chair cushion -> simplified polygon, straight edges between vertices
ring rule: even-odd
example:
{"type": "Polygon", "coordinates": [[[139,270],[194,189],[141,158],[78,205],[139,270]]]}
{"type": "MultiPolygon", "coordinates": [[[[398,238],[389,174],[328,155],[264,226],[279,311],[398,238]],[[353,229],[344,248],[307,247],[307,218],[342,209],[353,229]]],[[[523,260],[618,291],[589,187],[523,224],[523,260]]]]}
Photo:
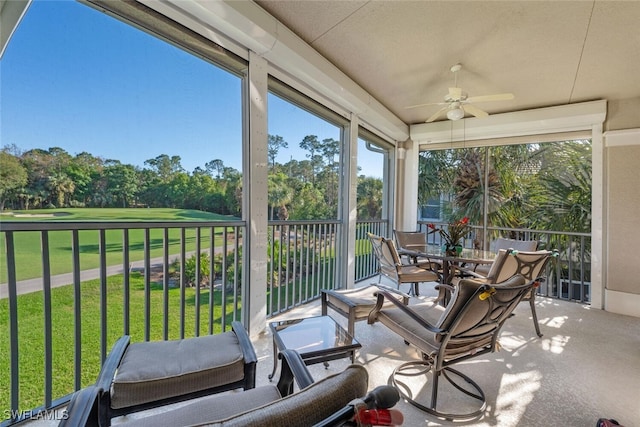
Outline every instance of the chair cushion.
{"type": "MultiPolygon", "coordinates": [[[[453,293],[445,311],[442,314],[441,318],[437,321],[436,326],[447,331],[471,296],[483,283],[479,281],[475,281],[471,279],[463,279],[460,280],[453,293]]],[[[474,322],[477,320],[472,316],[467,316],[470,322],[474,322]]],[[[465,328],[465,325],[460,325],[461,328],[465,328]]]]}
{"type": "Polygon", "coordinates": [[[270,427],[307,427],[318,423],[348,405],[352,400],[362,397],[366,394],[368,386],[368,373],[362,365],[350,365],[343,372],[327,377],[312,384],[304,389],[275,402],[247,412],[225,419],[200,425],[228,427],[236,426],[241,427],[251,426],[270,427]]]}
{"type": "Polygon", "coordinates": [[[438,281],[439,277],[437,273],[431,270],[419,267],[415,265],[404,265],[399,268],[398,275],[402,282],[421,282],[438,281]]]}
{"type": "Polygon", "coordinates": [[[243,354],[237,338],[234,332],[230,331],[224,333],[180,340],[136,343],[129,345],[111,385],[111,408],[124,408],[139,404],[182,395],[197,391],[241,381],[244,377],[244,365],[243,354]]]}
{"type": "Polygon", "coordinates": [[[123,427],[135,427],[182,426],[196,424],[213,420],[223,419],[251,410],[278,400],[281,396],[276,386],[271,384],[244,391],[235,391],[207,396],[196,400],[186,405],[160,413],[140,418],[127,420],[116,425],[123,427]]]}
{"type": "MultiPolygon", "coordinates": [[[[434,341],[434,333],[426,329],[401,310],[394,307],[384,308],[378,313],[378,320],[394,332],[401,336],[407,341],[419,348],[426,353],[430,353],[426,349],[436,349],[440,346],[434,341]]],[[[445,309],[436,302],[428,301],[419,303],[410,305],[411,310],[431,325],[435,325],[445,309]]]]}

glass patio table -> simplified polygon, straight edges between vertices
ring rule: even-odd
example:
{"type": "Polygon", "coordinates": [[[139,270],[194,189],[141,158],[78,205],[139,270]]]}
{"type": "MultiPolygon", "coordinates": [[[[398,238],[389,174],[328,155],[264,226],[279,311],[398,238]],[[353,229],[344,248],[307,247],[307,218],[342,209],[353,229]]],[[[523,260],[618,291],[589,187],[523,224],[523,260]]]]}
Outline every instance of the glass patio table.
{"type": "Polygon", "coordinates": [[[272,322],[269,325],[273,340],[274,364],[272,373],[267,377],[271,380],[275,374],[277,368],[278,350],[293,349],[298,352],[306,365],[323,362],[328,367],[327,361],[334,360],[350,356],[353,364],[355,360],[355,352],[362,345],[344,329],[330,316],[324,315],[320,316],[272,322]]]}
{"type": "Polygon", "coordinates": [[[475,249],[463,248],[461,253],[456,255],[447,255],[443,247],[433,244],[408,244],[403,247],[398,248],[398,253],[415,258],[425,258],[438,260],[442,260],[443,276],[443,283],[450,284],[453,278],[450,266],[454,264],[462,265],[467,264],[492,264],[498,254],[493,252],[475,249]]]}

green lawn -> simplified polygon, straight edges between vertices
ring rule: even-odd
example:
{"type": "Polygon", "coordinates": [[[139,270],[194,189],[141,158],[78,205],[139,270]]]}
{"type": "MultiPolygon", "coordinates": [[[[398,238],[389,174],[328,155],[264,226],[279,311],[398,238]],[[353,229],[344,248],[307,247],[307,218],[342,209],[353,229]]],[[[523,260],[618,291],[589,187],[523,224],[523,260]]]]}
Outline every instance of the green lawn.
{"type": "MultiPolygon", "coordinates": [[[[194,210],[168,209],[110,209],[77,208],[79,209],[51,209],[27,211],[14,211],[13,215],[3,214],[0,218],[1,222],[14,221],[123,221],[137,222],[152,221],[232,221],[236,218],[194,210]]],[[[14,234],[17,280],[23,280],[42,276],[40,232],[20,232],[14,234]]],[[[50,231],[49,237],[51,275],[67,273],[72,272],[72,233],[68,231],[50,231]]],[[[79,232],[80,265],[82,270],[97,268],[99,264],[98,230],[87,230],[79,232]]],[[[123,230],[107,230],[105,234],[106,240],[107,265],[122,265],[122,252],[123,230]]],[[[143,260],[144,230],[131,230],[129,233],[130,261],[143,260]]],[[[150,230],[150,249],[152,257],[162,256],[163,240],[163,230],[150,230]]],[[[180,252],[180,229],[169,229],[169,250],[172,255],[180,252]]],[[[195,249],[196,229],[187,229],[185,235],[187,252],[195,249]]],[[[6,259],[3,254],[0,258],[0,283],[7,283],[6,259]]],[[[222,229],[216,229],[215,245],[222,243],[222,229]]],[[[201,231],[201,239],[206,243],[209,239],[209,228],[201,231]]],[[[5,248],[5,234],[0,232],[0,248],[5,248]]]]}
{"type": "MultiPolygon", "coordinates": [[[[44,401],[44,321],[43,292],[18,296],[18,301],[20,409],[26,410],[42,405],[44,401]]],[[[64,396],[73,391],[74,343],[74,306],[72,285],[52,289],[53,371],[53,398],[64,396]]],[[[81,291],[82,359],[82,387],[95,382],[100,368],[100,285],[98,279],[82,283],[81,291]]],[[[0,389],[0,414],[10,408],[10,361],[8,300],[4,299],[0,301],[0,389]]],[[[108,321],[106,330],[108,349],[123,333],[123,280],[121,275],[108,277],[107,317],[108,321]]],[[[144,337],[144,282],[139,273],[131,273],[131,284],[130,333],[133,341],[141,341],[144,337]]],[[[151,292],[150,339],[155,340],[163,339],[163,292],[161,286],[155,284],[151,292]]],[[[169,291],[169,339],[179,338],[180,318],[180,290],[176,288],[169,291]]],[[[185,309],[185,336],[195,336],[195,288],[186,288],[185,309]]],[[[200,293],[200,334],[207,334],[209,329],[209,289],[202,289],[200,293]]],[[[221,291],[215,290],[213,305],[214,332],[221,332],[222,300],[221,291]]],[[[233,296],[229,294],[225,306],[228,326],[233,319],[233,296]]]]}

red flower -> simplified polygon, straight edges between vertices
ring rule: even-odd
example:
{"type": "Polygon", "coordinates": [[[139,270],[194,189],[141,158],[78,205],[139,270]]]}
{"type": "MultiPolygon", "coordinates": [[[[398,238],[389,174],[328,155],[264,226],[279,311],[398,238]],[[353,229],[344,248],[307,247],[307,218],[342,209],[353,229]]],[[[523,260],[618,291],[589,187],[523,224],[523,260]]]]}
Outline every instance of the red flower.
{"type": "Polygon", "coordinates": [[[433,233],[437,231],[449,246],[454,246],[460,244],[460,241],[471,231],[471,227],[469,225],[469,220],[468,216],[463,218],[449,223],[446,230],[443,228],[438,228],[433,224],[429,224],[427,225],[430,230],[429,233],[433,233]]]}

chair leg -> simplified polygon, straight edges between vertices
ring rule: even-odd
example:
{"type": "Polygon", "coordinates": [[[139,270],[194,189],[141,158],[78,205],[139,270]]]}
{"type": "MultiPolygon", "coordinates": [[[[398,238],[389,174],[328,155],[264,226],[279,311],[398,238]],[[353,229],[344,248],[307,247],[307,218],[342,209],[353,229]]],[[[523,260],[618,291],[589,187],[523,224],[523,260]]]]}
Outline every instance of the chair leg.
{"type": "Polygon", "coordinates": [[[321,292],[321,312],[322,316],[326,316],[327,315],[328,307],[328,296],[325,292],[321,292]]]}
{"type": "Polygon", "coordinates": [[[533,321],[535,328],[538,337],[542,337],[543,335],[540,330],[536,311],[535,306],[535,292],[534,294],[535,288],[533,291],[532,289],[531,297],[529,301],[531,309],[533,321]]]}
{"type": "Polygon", "coordinates": [[[355,337],[355,326],[356,318],[355,320],[356,315],[355,313],[356,307],[351,307],[348,314],[348,333],[351,337],[355,337]]]}
{"type": "MultiPolygon", "coordinates": [[[[411,296],[416,296],[415,293],[415,291],[414,284],[412,283],[409,284],[408,295],[411,296]]],[[[398,282],[398,290],[400,290],[400,282],[398,282]]]]}
{"type": "Polygon", "coordinates": [[[410,361],[399,366],[394,370],[389,379],[389,383],[395,387],[399,393],[407,402],[421,410],[442,419],[453,421],[471,420],[480,417],[484,412],[486,408],[486,397],[479,385],[466,375],[449,367],[445,367],[437,373],[430,361],[423,360],[421,361],[410,361]],[[438,399],[439,380],[441,376],[449,382],[455,389],[472,398],[479,401],[479,406],[474,405],[477,409],[467,413],[455,413],[443,412],[437,409],[438,399]],[[428,387],[422,387],[414,395],[404,378],[408,379],[425,374],[427,381],[432,380],[430,402],[428,406],[417,401],[417,394],[421,393],[428,387]],[[461,380],[465,387],[457,383],[461,380]],[[457,377],[458,382],[452,377],[457,377]]]}

